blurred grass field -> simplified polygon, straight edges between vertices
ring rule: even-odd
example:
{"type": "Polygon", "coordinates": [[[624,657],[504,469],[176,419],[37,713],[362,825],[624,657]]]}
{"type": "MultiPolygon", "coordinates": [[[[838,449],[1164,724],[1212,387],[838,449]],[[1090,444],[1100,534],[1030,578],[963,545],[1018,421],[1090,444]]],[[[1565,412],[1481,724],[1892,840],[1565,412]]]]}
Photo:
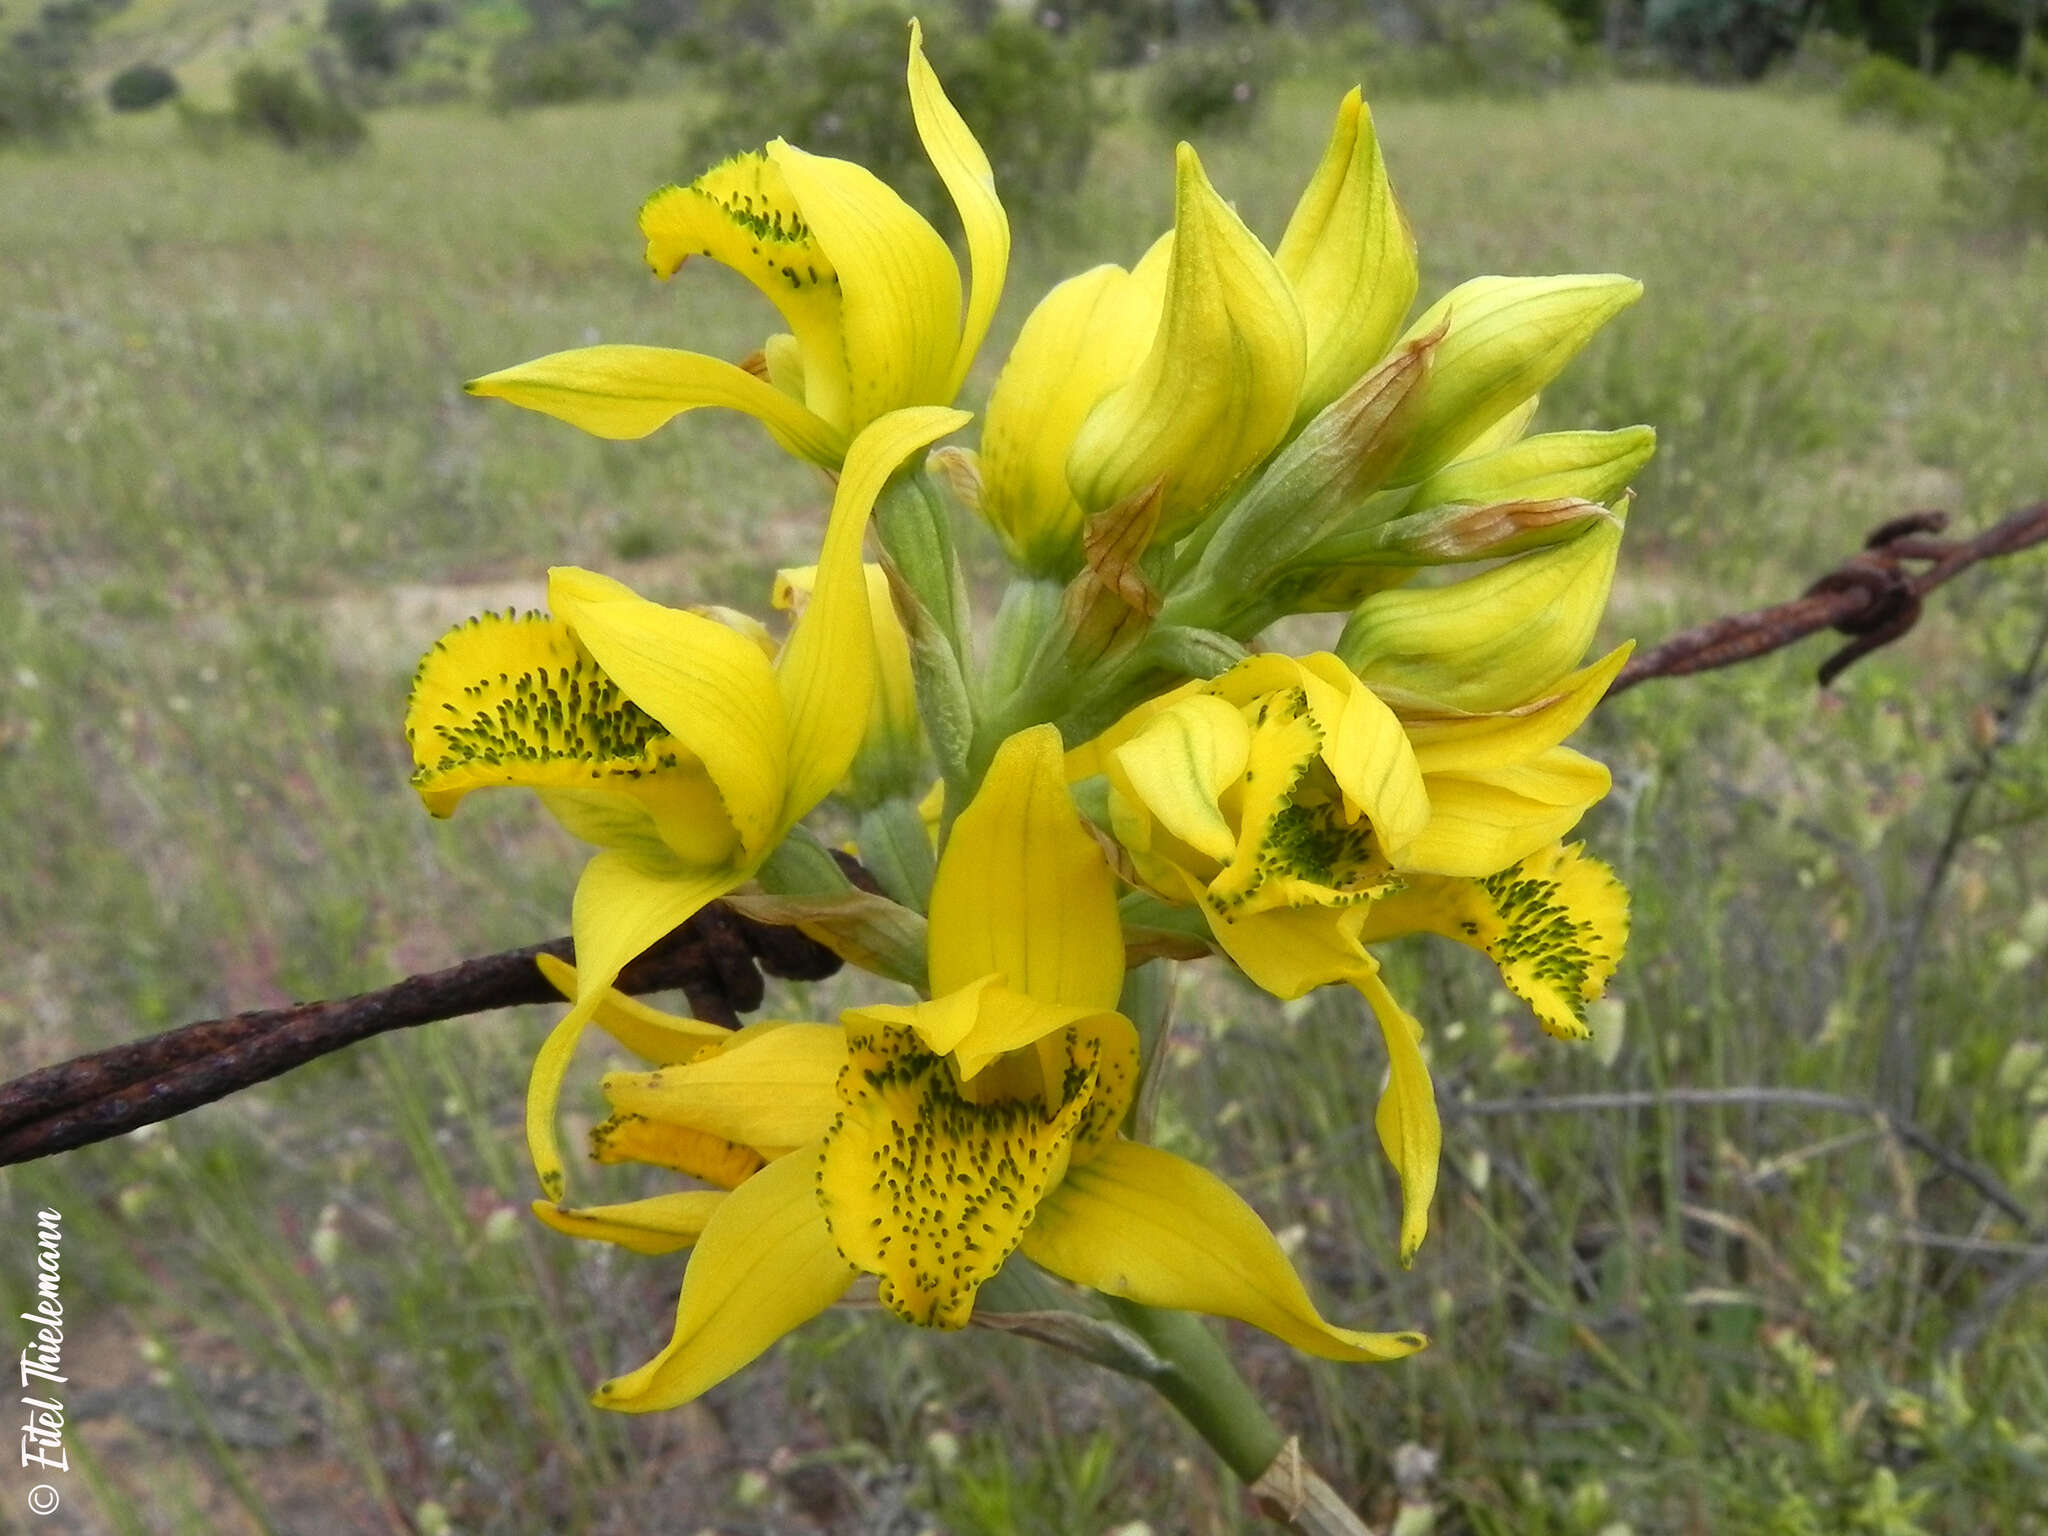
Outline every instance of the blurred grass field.
{"type": "MultiPolygon", "coordinates": [[[[773,568],[812,559],[825,489],[746,422],[704,412],[625,445],[461,395],[463,377],[600,337],[746,353],[772,326],[750,289],[696,263],[665,289],[641,267],[632,216],[645,191],[677,174],[678,101],[643,98],[500,119],[462,108],[383,113],[363,154],[325,165],[246,145],[203,154],[158,119],[110,120],[89,148],[0,162],[0,926],[0,1058],[8,1073],[188,1019],[344,991],[563,930],[579,852],[522,797],[481,797],[445,826],[419,812],[397,728],[412,662],[446,625],[481,608],[537,604],[548,563],[595,565],[662,599],[762,604],[773,568]]],[[[598,1252],[535,1229],[517,1130],[523,1069],[547,1019],[521,1011],[385,1039],[138,1137],[0,1174],[7,1231],[61,1209],[92,1506],[41,1527],[85,1531],[672,1531],[1227,1532],[1254,1528],[1226,1477],[1154,1400],[1121,1382],[992,1334],[929,1338],[860,1312],[829,1317],[691,1410],[632,1422],[589,1410],[584,1392],[665,1341],[681,1262],[598,1252]]],[[[1183,994],[1162,1135],[1226,1172],[1296,1248],[1334,1317],[1436,1335],[1420,1360],[1379,1370],[1310,1365],[1246,1332],[1233,1342],[1323,1470],[1384,1526],[1419,1453],[1404,1533],[2048,1532],[2048,1306],[2002,1284],[2041,1239],[1869,1120],[1750,1103],[1452,1116],[1433,1235],[1412,1272],[1395,1267],[1392,1184],[1370,1136],[1379,1054],[1357,1006],[1334,998],[1282,1010],[1209,975],[1183,994]]],[[[1390,101],[1379,127],[1424,259],[1424,299],[1476,271],[1624,270],[1649,290],[1546,398],[1542,424],[1657,425],[1610,626],[1643,637],[1794,593],[1886,517],[1933,504],[1972,528],[2048,491],[2048,247],[1981,235],[1944,210],[1931,148],[1794,96],[1627,83],[1520,101],[1390,101]]],[[[1635,892],[1636,934],[1593,1049],[1547,1042],[1480,968],[1431,949],[1396,954],[1399,986],[1427,1024],[1445,1101],[1756,1085],[1870,1094],[1900,941],[1978,738],[2048,599],[2038,554],[1947,587],[1916,634],[1815,694],[1818,645],[1722,675],[1651,684],[1603,709],[1587,733],[1618,785],[1584,832],[1635,892]]],[[[1914,1022],[1919,1125],[2048,1215],[2048,739],[2036,711],[1981,798],[1903,1001],[1914,1022]]],[[[1170,216],[1169,145],[1129,121],[1106,134],[1066,232],[1022,230],[1007,301],[968,394],[978,400],[1035,295],[1086,263],[1132,260],[1170,216]]],[[[1258,134],[1207,151],[1211,176],[1270,239],[1314,162],[1339,86],[1292,81],[1258,134]]],[[[779,999],[792,1017],[830,1017],[838,981],[779,999]]],[[[0,1304],[12,1315],[28,1272],[6,1262],[0,1304]]]]}

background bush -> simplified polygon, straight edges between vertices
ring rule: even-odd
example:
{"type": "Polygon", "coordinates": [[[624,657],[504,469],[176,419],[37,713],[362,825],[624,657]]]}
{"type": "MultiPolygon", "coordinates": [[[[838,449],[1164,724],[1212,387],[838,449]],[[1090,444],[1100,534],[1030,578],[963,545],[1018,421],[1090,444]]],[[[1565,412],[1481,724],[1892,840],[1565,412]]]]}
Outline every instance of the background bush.
{"type": "Polygon", "coordinates": [[[631,90],[639,64],[639,51],[632,34],[620,25],[609,25],[585,34],[561,36],[530,35],[505,41],[493,52],[489,67],[492,104],[501,110],[603,97],[623,96],[631,90]]]}
{"type": "Polygon", "coordinates": [[[179,86],[175,75],[168,69],[152,63],[142,63],[127,68],[112,78],[107,87],[108,104],[115,111],[141,111],[157,106],[178,94],[179,86]]]}
{"type": "Polygon", "coordinates": [[[1989,224],[2010,229],[2048,229],[2048,98],[2033,81],[1988,69],[1968,57],[1954,61],[1943,77],[1948,131],[1945,147],[1946,191],[1962,211],[1989,224]]]}
{"type": "Polygon", "coordinates": [[[84,123],[87,112],[75,69],[64,63],[45,61],[16,43],[0,47],[0,144],[30,140],[57,141],[69,136],[84,123]]]}
{"type": "Polygon", "coordinates": [[[1899,127],[1918,128],[1938,124],[1946,114],[1942,90],[1931,78],[1885,55],[1871,55],[1856,66],[1842,86],[1840,100],[1843,111],[1852,118],[1869,118],[1888,121],[1899,127]]]}
{"type": "Polygon", "coordinates": [[[1145,95],[1149,116],[1176,138],[1246,129],[1256,119],[1277,73],[1271,49],[1245,33],[1176,46],[1165,53],[1152,76],[1145,95]]]}
{"type": "MultiPolygon", "coordinates": [[[[719,71],[722,107],[685,133],[682,174],[686,179],[731,154],[759,147],[778,134],[808,150],[861,162],[930,216],[949,205],[916,134],[903,83],[908,34],[902,11],[875,5],[791,34],[784,44],[749,47],[719,71]]],[[[989,155],[998,188],[1012,211],[1050,211],[1085,171],[1102,113],[1094,94],[1091,51],[1023,19],[1003,14],[977,36],[952,29],[926,39],[935,66],[949,95],[989,155]]]]}
{"type": "Polygon", "coordinates": [[[359,146],[368,131],[362,116],[330,91],[313,87],[296,70],[252,64],[237,71],[230,83],[229,123],[243,134],[265,138],[286,149],[342,154],[359,146]]]}

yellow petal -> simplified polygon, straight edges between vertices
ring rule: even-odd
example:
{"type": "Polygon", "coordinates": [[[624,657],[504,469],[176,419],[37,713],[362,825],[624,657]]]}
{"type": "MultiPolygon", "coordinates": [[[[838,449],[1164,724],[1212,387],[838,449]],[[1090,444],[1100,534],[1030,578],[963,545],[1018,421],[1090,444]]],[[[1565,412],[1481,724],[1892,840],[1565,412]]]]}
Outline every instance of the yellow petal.
{"type": "Polygon", "coordinates": [[[1215,695],[1193,694],[1154,716],[1140,731],[1110,754],[1116,770],[1113,789],[1121,800],[1135,804],[1172,836],[1217,862],[1230,860],[1238,840],[1219,805],[1224,792],[1242,778],[1248,762],[1251,734],[1242,711],[1215,695]]]}
{"type": "Polygon", "coordinates": [[[684,1276],[673,1339],[652,1362],[600,1387],[592,1400],[599,1406],[633,1413],[673,1408],[696,1397],[751,1362],[784,1335],[825,1310],[843,1295],[855,1274],[838,1253],[824,1220],[815,1189],[819,1161],[816,1149],[806,1148],[767,1165],[721,1202],[699,1238],[684,1276]]]}
{"type": "Polygon", "coordinates": [[[1378,1019],[1389,1057],[1389,1079],[1376,1111],[1376,1128],[1383,1150],[1399,1175],[1402,1197],[1400,1256],[1403,1267],[1410,1265],[1427,1232],[1428,1211],[1437,1183],[1442,1132],[1431,1080],[1420,1047],[1421,1027],[1390,995],[1374,966],[1353,976],[1353,983],[1365,997],[1378,1019]]]}
{"type": "Polygon", "coordinates": [[[1305,320],[1308,363],[1295,421],[1302,424],[1347,390],[1385,355],[1415,295],[1418,280],[1414,241],[1395,201],[1368,111],[1355,87],[1343,100],[1324,159],[1296,207],[1275,254],[1275,262],[1291,283],[1305,320]]]}
{"type": "Polygon", "coordinates": [[[1144,280],[1116,266],[1099,266],[1054,286],[1026,320],[989,397],[981,441],[981,514],[992,524],[1016,562],[1032,570],[1063,578],[1080,565],[1084,513],[1067,482],[1067,458],[1078,429],[1099,401],[1138,369],[1159,326],[1166,267],[1155,261],[1144,280]]]}
{"type": "Polygon", "coordinates": [[[943,238],[888,186],[860,165],[813,155],[775,139],[766,153],[782,174],[813,235],[839,275],[843,343],[849,366],[850,426],[856,429],[899,407],[949,402],[951,377],[961,334],[960,276],[943,238]]]}
{"type": "Polygon", "coordinates": [[[709,846],[709,857],[721,857],[733,834],[699,761],[657,721],[624,694],[560,618],[489,614],[456,627],[434,645],[417,670],[404,728],[416,762],[413,784],[432,815],[447,816],[472,789],[507,785],[585,797],[569,809],[573,831],[606,845],[645,844],[659,849],[665,831],[674,834],[681,854],[709,846]],[[573,825],[575,810],[606,811],[573,825]]]}
{"type": "Polygon", "coordinates": [[[787,347],[773,343],[768,350],[771,373],[800,379],[805,406],[844,437],[862,423],[852,415],[849,363],[840,283],[829,251],[809,223],[800,199],[772,154],[752,150],[719,163],[688,186],[659,188],[641,207],[639,219],[650,269],[667,281],[690,255],[702,254],[740,274],[775,305],[791,328],[798,366],[792,369],[787,347]]]}
{"type": "Polygon", "coordinates": [[[716,786],[748,860],[765,856],[776,836],[792,742],[776,690],[774,670],[755,644],[716,621],[646,601],[610,578],[572,567],[554,567],[549,574],[549,604],[634,703],[699,757],[716,786]]]}
{"type": "Polygon", "coordinates": [[[1282,1000],[1300,997],[1317,987],[1348,979],[1370,962],[1356,939],[1364,909],[1356,904],[1346,907],[1324,906],[1276,907],[1229,921],[1210,911],[1210,926],[1219,946],[1256,986],[1282,1000]]]}
{"type": "Polygon", "coordinates": [[[1369,943],[1417,932],[1435,933],[1482,951],[1495,961],[1509,989],[1529,1004],[1548,1033],[1567,1039],[1587,1037],[1586,1004],[1602,995],[1620,959],[1628,935],[1628,894],[1610,868],[1575,845],[1550,845],[1503,872],[1478,881],[1424,876],[1410,877],[1403,889],[1372,904],[1361,937],[1369,943]]]}
{"type": "Polygon", "coordinates": [[[667,1169],[725,1190],[734,1189],[759,1170],[767,1160],[760,1151],[698,1129],[631,1114],[613,1114],[591,1130],[589,1137],[590,1156],[602,1166],[632,1163],[667,1169]]]}
{"type": "Polygon", "coordinates": [[[715,1191],[680,1191],[625,1203],[568,1209],[540,1200],[532,1202],[532,1213],[548,1227],[573,1237],[606,1242],[645,1255],[661,1255],[687,1248],[699,1238],[726,1194],[715,1191]]]}
{"type": "Polygon", "coordinates": [[[931,162],[945,184],[962,220],[971,266],[970,298],[944,398],[949,400],[958,393],[1000,300],[1010,252],[1010,229],[986,154],[943,90],[924,53],[921,26],[912,19],[908,76],[909,92],[915,125],[931,162]]]}
{"type": "Polygon", "coordinates": [[[969,421],[969,414],[937,406],[895,411],[865,427],[850,447],[836,491],[811,594],[776,666],[775,678],[787,723],[788,780],[776,837],[825,797],[846,775],[866,731],[875,685],[876,662],[867,582],[862,572],[861,546],[875,500],[906,458],[969,421]]]}
{"type": "Polygon", "coordinates": [[[1556,746],[1577,729],[1606,692],[1632,652],[1634,642],[1625,642],[1602,658],[1556,681],[1549,696],[1531,707],[1493,714],[1453,715],[1409,720],[1405,727],[1424,775],[1491,770],[1529,761],[1556,746]]]}
{"type": "Polygon", "coordinates": [[[754,1147],[798,1146],[821,1138],[840,1107],[834,1084],[847,1061],[845,1032],[835,1025],[782,1023],[766,1029],[754,1025],[716,1050],[687,1064],[667,1065],[654,1072],[606,1074],[603,1093],[616,1111],[694,1128],[733,1142],[754,1147]]]}
{"type": "Polygon", "coordinates": [[[1498,872],[1564,835],[1611,788],[1611,775],[1603,763],[1558,746],[1526,763],[1494,770],[1429,775],[1427,780],[1432,812],[1429,824],[1403,855],[1402,870],[1479,878],[1498,872]]]}
{"type": "Polygon", "coordinates": [[[930,910],[930,977],[934,994],[947,993],[992,973],[1001,974],[1011,988],[1044,1002],[1113,1009],[1122,986],[1124,961],[1114,879],[1099,847],[1083,825],[1066,787],[1061,741],[1056,727],[1044,724],[1012,736],[998,748],[981,788],[957,820],[937,870],[930,910]]]}
{"type": "MultiPolygon", "coordinates": [[[[909,641],[894,603],[887,572],[880,564],[863,565],[872,645],[874,688],[865,729],[851,772],[858,803],[865,804],[894,792],[911,793],[911,781],[921,761],[921,719],[918,711],[909,641]]],[[[778,609],[802,613],[815,585],[817,566],[777,570],[770,601],[778,609]]]]}
{"type": "Polygon", "coordinates": [[[826,467],[837,466],[848,434],[781,391],[731,363],[697,353],[642,345],[612,344],[560,352],[472,380],[464,386],[471,395],[501,399],[557,418],[606,439],[640,439],[680,414],[703,406],[737,410],[761,420],[789,452],[826,467]]]}
{"type": "MultiPolygon", "coordinates": [[[[827,1137],[818,1193],[841,1253],[857,1267],[881,1277],[880,1300],[900,1317],[920,1326],[954,1329],[969,1321],[976,1292],[1012,1252],[1040,1199],[1066,1172],[1074,1137],[1098,1083],[1099,1038],[1071,1032],[1062,1041],[1052,1104],[1034,1098],[977,1102],[962,1094],[948,1065],[909,1030],[859,1025],[848,1018],[849,1069],[840,1081],[845,1112],[827,1137]]],[[[1120,1020],[1128,1037],[1126,1089],[1135,1082],[1135,1034],[1120,1020]]]]}
{"type": "Polygon", "coordinates": [[[1137,374],[1095,406],[1075,439],[1066,472],[1083,510],[1101,511],[1161,481],[1163,488],[1158,539],[1168,542],[1186,530],[1209,504],[1282,441],[1292,425],[1306,363],[1301,311],[1274,260],[1209,184],[1192,149],[1183,144],[1178,151],[1176,226],[1165,306],[1153,344],[1137,374]]]}
{"type": "MultiPolygon", "coordinates": [[[[627,1049],[646,1060],[661,1064],[690,1061],[707,1047],[729,1038],[734,1032],[725,1026],[665,1012],[615,990],[607,990],[596,1004],[589,1020],[627,1049]]],[[[550,984],[572,1002],[578,997],[576,968],[552,955],[536,955],[536,964],[550,984]]]]}
{"type": "Polygon", "coordinates": [[[1400,721],[1334,654],[1319,651],[1300,660],[1312,712],[1323,731],[1322,757],[1345,796],[1348,811],[1369,817],[1382,848],[1393,860],[1422,829],[1428,818],[1428,801],[1420,766],[1400,721]]]}
{"type": "Polygon", "coordinates": [[[1117,1140],[1091,1161],[1071,1167],[1063,1183],[1045,1199],[1024,1237],[1024,1251],[1035,1263],[1075,1283],[1153,1307],[1200,1312],[1245,1321],[1316,1357],[1344,1361],[1374,1361],[1401,1358],[1427,1345],[1420,1333],[1370,1333],[1337,1327],[1323,1319],[1272,1233],[1244,1201],[1207,1170],[1153,1147],[1117,1140]]]}
{"type": "Polygon", "coordinates": [[[576,947],[579,996],[568,1014],[551,1030],[536,1057],[529,1081],[526,1111],[526,1138],[543,1191],[558,1203],[566,1190],[555,1120],[560,1090],[581,1032],[626,964],[734,885],[740,876],[727,870],[703,872],[682,868],[654,871],[624,854],[607,851],[593,856],[578,882],[572,910],[572,933],[576,947]]]}

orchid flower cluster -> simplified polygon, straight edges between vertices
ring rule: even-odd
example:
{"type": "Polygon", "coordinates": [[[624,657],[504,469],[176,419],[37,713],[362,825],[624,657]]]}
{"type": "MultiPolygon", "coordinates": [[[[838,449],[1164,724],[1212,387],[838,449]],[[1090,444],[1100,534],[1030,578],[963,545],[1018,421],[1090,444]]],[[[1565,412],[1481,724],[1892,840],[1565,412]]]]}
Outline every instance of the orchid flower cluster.
{"type": "Polygon", "coordinates": [[[1540,391],[1640,286],[1619,275],[1474,279],[1409,319],[1418,284],[1415,250],[1357,91],[1342,100],[1327,150],[1273,250],[1242,223],[1186,144],[1177,149],[1173,226],[1128,269],[1104,264],[1054,286],[1027,319],[982,411],[978,449],[939,445],[974,419],[954,405],[998,306],[1011,237],[986,158],[927,62],[912,23],[907,82],[917,130],[964,226],[967,281],[936,229],[865,168],[777,141],[654,194],[639,212],[649,265],[665,280],[700,255],[746,276],[788,325],[744,363],[651,346],[596,345],[505,369],[468,386],[608,438],[637,438],[700,406],[739,409],[837,481],[815,566],[781,573],[771,603],[794,614],[785,638],[730,608],[665,608],[590,570],[553,569],[546,613],[478,618],[446,635],[421,662],[406,721],[420,796],[440,816],[477,788],[522,786],[594,849],[572,903],[576,966],[540,962],[571,1005],[534,1062],[526,1125],[548,1227],[648,1255],[691,1249],[669,1344],[595,1398],[629,1412],[688,1402],[872,1276],[881,1304],[910,1325],[954,1330],[1013,1256],[1125,1303],[1242,1319],[1317,1357],[1389,1361],[1426,1344],[1415,1331],[1362,1332],[1326,1320],[1262,1219],[1214,1173],[1142,1141],[1132,1107],[1161,1044],[1133,967],[1215,954],[1279,999],[1348,985],[1376,1016],[1385,1059],[1361,1041],[1359,1071],[1386,1074],[1375,1126],[1403,1193],[1398,1254],[1409,1263],[1426,1233],[1441,1140],[1422,1027],[1391,994],[1370,946],[1424,932],[1481,950],[1551,1035],[1579,1038],[1626,941],[1627,895],[1607,866],[1561,839],[1610,786],[1604,766],[1564,745],[1615,678],[1628,647],[1587,662],[1650,429],[1527,433],[1540,391]],[[614,989],[626,963],[714,900],[802,930],[892,986],[831,1022],[765,1021],[737,1029],[660,1012],[614,989]],[[591,1025],[646,1065],[606,1075],[591,1157],[671,1170],[675,1189],[617,1205],[572,1200],[556,1124],[567,1064],[591,1025]],[[954,536],[969,515],[991,528],[1015,569],[990,622],[976,623],[954,536]],[[1333,649],[1296,657],[1259,644],[1277,619],[1348,613],[1333,649]],[[855,886],[830,848],[848,832],[876,890],[855,886]]]}

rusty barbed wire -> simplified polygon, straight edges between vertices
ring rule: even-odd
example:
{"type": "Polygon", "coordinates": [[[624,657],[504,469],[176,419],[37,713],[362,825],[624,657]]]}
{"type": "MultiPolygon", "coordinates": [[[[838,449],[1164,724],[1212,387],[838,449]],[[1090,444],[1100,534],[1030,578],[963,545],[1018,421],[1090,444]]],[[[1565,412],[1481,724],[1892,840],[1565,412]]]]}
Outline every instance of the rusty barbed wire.
{"type": "Polygon", "coordinates": [[[1954,542],[1934,537],[1948,526],[1947,512],[1917,512],[1887,521],[1871,532],[1862,551],[1812,584],[1801,597],[1771,607],[1724,617],[1681,633],[1634,655],[1609,691],[1608,698],[1653,678],[1681,676],[1733,665],[1786,647],[1809,635],[1832,629],[1854,637],[1820,667],[1816,680],[1824,688],[1852,663],[1909,632],[1920,618],[1925,596],[1973,565],[2048,542],[2048,500],[2017,511],[1974,538],[1954,542]]]}
{"type": "MultiPolygon", "coordinates": [[[[558,1000],[533,961],[542,952],[572,959],[573,945],[567,937],[473,959],[357,996],[206,1020],[71,1059],[0,1085],[0,1168],[116,1137],[189,1111],[378,1034],[509,1006],[558,1000]]],[[[2048,542],[2048,500],[2020,510],[1970,540],[1944,541],[1947,513],[1918,511],[1873,529],[1861,551],[1788,603],[1714,620],[1638,653],[1619,676],[1608,696],[1647,681],[1736,665],[1830,628],[1853,637],[1818,670],[1824,687],[1851,663],[1912,630],[1927,594],[1975,564],[2048,542]]],[[[617,985],[630,994],[681,989],[698,1017],[730,1024],[762,1004],[765,974],[792,980],[822,979],[840,969],[837,955],[796,931],[756,922],[715,902],[629,965],[617,985]]],[[[864,869],[841,856],[850,878],[872,890],[864,869]]]]}

